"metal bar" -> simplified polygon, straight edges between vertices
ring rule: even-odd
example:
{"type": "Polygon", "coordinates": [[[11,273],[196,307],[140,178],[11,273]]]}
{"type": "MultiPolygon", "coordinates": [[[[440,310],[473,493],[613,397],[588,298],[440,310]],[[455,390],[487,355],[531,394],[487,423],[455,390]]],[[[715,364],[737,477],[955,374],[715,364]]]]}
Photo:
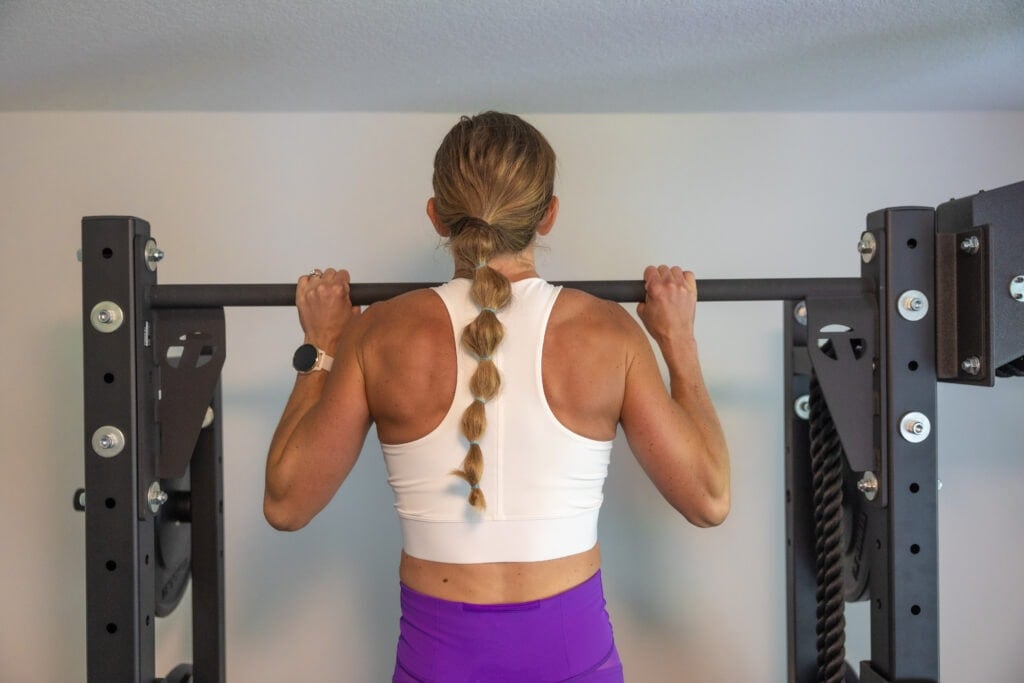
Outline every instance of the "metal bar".
{"type": "Polygon", "coordinates": [[[930,306],[923,316],[899,313],[909,309],[900,302],[910,296],[935,302],[934,209],[904,208],[878,211],[868,215],[868,229],[875,234],[879,252],[863,269],[865,279],[879,282],[879,406],[881,429],[879,489],[889,495],[885,505],[881,495],[869,504],[869,546],[874,548],[870,571],[871,619],[871,661],[862,663],[862,677],[866,680],[918,681],[932,683],[939,680],[939,616],[938,611],[936,374],[935,315],[930,306]]]}
{"type": "Polygon", "coordinates": [[[86,218],[82,225],[82,262],[84,381],[84,441],[86,501],[87,676],[89,683],[112,681],[130,683],[151,680],[155,655],[152,605],[154,594],[154,537],[144,493],[140,492],[151,475],[141,456],[152,451],[152,432],[148,427],[152,402],[152,378],[147,369],[144,336],[144,288],[153,282],[153,274],[141,265],[150,227],[145,221],[129,218],[86,218]]]}
{"type": "MultiPolygon", "coordinates": [[[[767,301],[793,299],[797,300],[810,296],[840,296],[856,294],[863,290],[860,278],[790,278],[786,279],[715,279],[698,281],[698,298],[702,301],[767,301]]],[[[236,306],[294,306],[295,284],[283,284],[207,284],[155,285],[148,290],[149,302],[153,308],[194,308],[236,306]]],[[[559,281],[552,284],[578,289],[604,299],[619,302],[638,302],[644,299],[644,282],[639,280],[631,281],[559,281]]],[[[351,285],[352,304],[365,305],[391,298],[412,290],[435,286],[441,283],[355,283],[351,285]]]]}
{"type": "Polygon", "coordinates": [[[786,532],[788,683],[815,683],[817,674],[816,620],[817,603],[815,597],[817,588],[809,426],[805,410],[808,399],[810,364],[808,359],[806,313],[798,318],[794,312],[802,304],[792,300],[784,302],[784,391],[783,410],[785,441],[785,494],[786,532]]]}
{"type": "Polygon", "coordinates": [[[224,575],[224,559],[222,433],[223,419],[220,384],[217,385],[212,402],[214,421],[200,432],[191,463],[192,513],[191,517],[192,569],[192,621],[194,672],[195,680],[207,683],[223,683],[226,678],[225,666],[224,575]]]}

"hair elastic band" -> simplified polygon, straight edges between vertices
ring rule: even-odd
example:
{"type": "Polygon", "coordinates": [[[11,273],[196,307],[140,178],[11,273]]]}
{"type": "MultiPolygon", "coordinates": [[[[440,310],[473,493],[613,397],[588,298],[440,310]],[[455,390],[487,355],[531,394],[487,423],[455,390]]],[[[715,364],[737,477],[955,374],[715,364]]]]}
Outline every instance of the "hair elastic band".
{"type": "Polygon", "coordinates": [[[486,261],[482,261],[477,264],[474,268],[474,270],[478,270],[483,268],[488,267],[488,263],[486,261]]]}
{"type": "Polygon", "coordinates": [[[481,312],[486,311],[488,311],[496,315],[497,311],[495,308],[491,307],[481,307],[481,312]]]}
{"type": "Polygon", "coordinates": [[[478,402],[482,404],[486,404],[488,399],[476,396],[474,398],[474,402],[478,402]]]}
{"type": "Polygon", "coordinates": [[[478,490],[480,489],[480,486],[478,482],[477,484],[473,484],[471,485],[471,489],[478,490]]]}
{"type": "Polygon", "coordinates": [[[481,356],[477,357],[478,362],[487,361],[492,361],[492,356],[488,355],[486,356],[481,356]]]}
{"type": "Polygon", "coordinates": [[[479,447],[479,441],[475,440],[470,440],[468,443],[471,445],[478,445],[479,447]]]}

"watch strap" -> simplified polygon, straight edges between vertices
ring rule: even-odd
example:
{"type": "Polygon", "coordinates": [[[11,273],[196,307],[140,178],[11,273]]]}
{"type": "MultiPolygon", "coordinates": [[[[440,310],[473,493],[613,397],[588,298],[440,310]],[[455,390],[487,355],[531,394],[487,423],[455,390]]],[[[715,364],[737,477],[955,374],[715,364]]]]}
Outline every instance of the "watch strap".
{"type": "Polygon", "coordinates": [[[317,348],[318,354],[316,363],[312,371],[321,370],[329,372],[333,368],[334,358],[321,349],[317,348]]]}

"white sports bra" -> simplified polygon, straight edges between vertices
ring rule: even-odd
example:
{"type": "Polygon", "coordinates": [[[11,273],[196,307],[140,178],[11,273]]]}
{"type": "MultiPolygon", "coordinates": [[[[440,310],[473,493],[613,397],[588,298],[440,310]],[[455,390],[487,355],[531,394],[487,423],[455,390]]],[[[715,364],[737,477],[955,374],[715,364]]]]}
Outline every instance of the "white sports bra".
{"type": "MultiPolygon", "coordinates": [[[[460,429],[461,415],[473,400],[468,384],[477,361],[457,343],[457,386],[453,402],[445,418],[430,434],[404,444],[381,444],[402,532],[405,553],[429,561],[453,563],[530,562],[564,557],[588,550],[597,543],[597,522],[613,442],[593,440],[572,432],[557,420],[546,401],[542,380],[542,350],[548,319],[560,289],[537,277],[512,283],[512,303],[497,315],[505,329],[504,338],[492,356],[501,376],[501,390],[485,407],[488,427],[480,440],[484,464],[480,485],[488,504],[483,513],[468,505],[469,484],[449,472],[459,467],[469,446],[460,429]]],[[[449,312],[456,341],[464,327],[479,314],[469,297],[470,280],[457,279],[435,288],[449,312]]]]}

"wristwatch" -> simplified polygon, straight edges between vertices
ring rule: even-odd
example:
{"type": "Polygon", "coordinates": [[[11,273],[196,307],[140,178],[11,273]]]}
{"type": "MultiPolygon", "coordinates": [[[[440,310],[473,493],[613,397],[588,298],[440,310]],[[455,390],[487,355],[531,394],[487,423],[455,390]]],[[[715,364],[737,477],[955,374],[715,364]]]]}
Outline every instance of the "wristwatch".
{"type": "Polygon", "coordinates": [[[333,357],[314,345],[306,343],[299,346],[294,355],[292,363],[295,370],[301,374],[308,374],[319,370],[330,371],[333,365],[333,357]]]}

